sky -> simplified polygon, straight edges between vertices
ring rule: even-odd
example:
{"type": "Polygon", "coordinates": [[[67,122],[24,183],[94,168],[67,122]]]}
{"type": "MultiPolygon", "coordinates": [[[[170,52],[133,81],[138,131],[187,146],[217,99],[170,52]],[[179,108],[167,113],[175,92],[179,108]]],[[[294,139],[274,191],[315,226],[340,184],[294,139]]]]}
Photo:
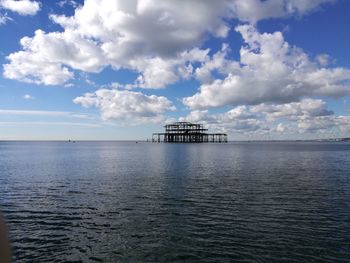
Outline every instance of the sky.
{"type": "Polygon", "coordinates": [[[165,123],[180,121],[202,122],[213,132],[226,132],[231,140],[311,139],[345,137],[350,137],[350,1],[344,0],[116,0],[55,1],[22,0],[0,0],[0,140],[146,140],[154,132],[161,132],[165,123]]]}

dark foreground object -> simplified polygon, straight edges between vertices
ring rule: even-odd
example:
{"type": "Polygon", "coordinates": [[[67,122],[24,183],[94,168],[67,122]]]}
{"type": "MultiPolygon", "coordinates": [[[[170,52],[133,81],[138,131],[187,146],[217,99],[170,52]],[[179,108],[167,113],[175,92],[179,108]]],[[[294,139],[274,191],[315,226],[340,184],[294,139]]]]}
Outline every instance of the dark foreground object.
{"type": "Polygon", "coordinates": [[[0,262],[3,263],[9,263],[10,261],[10,249],[9,245],[7,228],[5,224],[1,215],[0,213],[0,262]]]}
{"type": "Polygon", "coordinates": [[[228,143],[227,134],[223,133],[208,133],[208,129],[204,128],[204,125],[200,124],[196,124],[188,122],[177,122],[165,125],[165,133],[152,133],[152,142],[179,143],[228,143]]]}
{"type": "Polygon", "coordinates": [[[350,143],[238,143],[216,144],[162,144],[126,142],[80,142],[73,143],[61,142],[22,142],[0,143],[0,208],[7,220],[15,262],[342,262],[350,262],[350,143]]]}

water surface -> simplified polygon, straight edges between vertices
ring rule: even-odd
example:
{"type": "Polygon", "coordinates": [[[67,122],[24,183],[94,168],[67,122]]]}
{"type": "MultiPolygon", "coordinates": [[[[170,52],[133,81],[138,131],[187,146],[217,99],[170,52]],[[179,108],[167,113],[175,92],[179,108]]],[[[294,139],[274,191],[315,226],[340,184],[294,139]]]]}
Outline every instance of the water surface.
{"type": "Polygon", "coordinates": [[[302,142],[203,144],[161,144],[126,142],[0,142],[0,209],[8,221],[15,262],[350,262],[350,143],[306,143],[302,142]]]}

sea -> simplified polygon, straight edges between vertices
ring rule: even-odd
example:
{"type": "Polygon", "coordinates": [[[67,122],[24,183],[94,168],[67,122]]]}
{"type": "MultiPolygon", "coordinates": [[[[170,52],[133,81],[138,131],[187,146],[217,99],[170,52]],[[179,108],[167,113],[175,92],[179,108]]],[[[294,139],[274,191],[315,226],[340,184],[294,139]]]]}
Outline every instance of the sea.
{"type": "Polygon", "coordinates": [[[350,262],[350,142],[233,142],[218,144],[171,144],[128,141],[72,142],[19,142],[0,142],[0,210],[7,223],[14,262],[343,262],[350,262]]]}

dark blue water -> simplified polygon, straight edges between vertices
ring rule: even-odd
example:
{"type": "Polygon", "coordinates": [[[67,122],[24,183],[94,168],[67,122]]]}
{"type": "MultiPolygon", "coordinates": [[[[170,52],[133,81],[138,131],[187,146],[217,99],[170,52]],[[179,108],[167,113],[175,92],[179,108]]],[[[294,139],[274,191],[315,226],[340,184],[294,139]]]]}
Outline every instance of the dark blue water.
{"type": "Polygon", "coordinates": [[[197,144],[162,144],[123,142],[0,142],[0,209],[8,222],[15,262],[346,262],[350,262],[350,143],[259,143],[197,144]]]}

